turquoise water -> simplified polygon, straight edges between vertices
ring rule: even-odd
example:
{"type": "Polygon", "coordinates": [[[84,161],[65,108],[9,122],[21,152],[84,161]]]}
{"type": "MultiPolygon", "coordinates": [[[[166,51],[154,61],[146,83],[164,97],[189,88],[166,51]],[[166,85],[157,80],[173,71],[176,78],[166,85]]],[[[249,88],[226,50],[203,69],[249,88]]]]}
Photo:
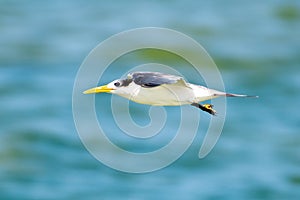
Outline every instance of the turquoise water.
{"type": "MultiPolygon", "coordinates": [[[[298,110],[300,83],[299,75],[300,49],[299,37],[300,33],[300,3],[295,1],[225,1],[204,2],[190,1],[150,1],[141,3],[140,1],[118,1],[103,3],[99,1],[4,1],[0,2],[0,145],[0,199],[250,199],[299,199],[300,173],[300,115],[298,110]],[[209,117],[204,113],[200,113],[203,120],[193,144],[181,158],[167,168],[148,174],[127,174],[110,169],[91,156],[80,141],[75,128],[72,115],[72,90],[76,74],[82,61],[92,48],[109,36],[128,29],[146,26],[154,26],[170,28],[184,33],[192,37],[204,46],[218,66],[222,74],[227,91],[259,95],[260,99],[228,99],[226,122],[220,139],[211,153],[204,159],[198,159],[197,155],[205,133],[205,127],[209,117]]],[[[150,60],[165,60],[160,56],[154,53],[145,56],[138,55],[123,63],[119,62],[114,65],[110,74],[102,83],[119,77],[118,65],[140,63],[150,60]]],[[[113,131],[113,140],[129,149],[138,151],[144,146],[126,139],[118,141],[117,130],[113,131]]],[[[136,113],[142,117],[146,111],[147,118],[136,123],[148,123],[147,108],[133,103],[136,113]]],[[[110,101],[110,96],[105,94],[103,100],[110,101]]],[[[162,143],[167,142],[168,137],[162,137],[162,143]]],[[[107,124],[113,123],[111,118],[107,118],[107,124]]],[[[167,57],[168,62],[172,62],[172,57],[167,57]]],[[[169,112],[177,112],[176,107],[169,112]]]]}

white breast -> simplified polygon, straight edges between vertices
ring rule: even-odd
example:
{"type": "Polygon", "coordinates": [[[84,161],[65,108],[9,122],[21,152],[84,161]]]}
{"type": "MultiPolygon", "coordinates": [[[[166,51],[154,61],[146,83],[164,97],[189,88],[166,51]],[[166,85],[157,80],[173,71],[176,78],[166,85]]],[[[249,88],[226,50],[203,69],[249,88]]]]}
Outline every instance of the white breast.
{"type": "Polygon", "coordinates": [[[193,92],[191,88],[175,85],[169,85],[165,84],[160,86],[149,88],[140,87],[131,100],[139,103],[160,106],[174,106],[186,104],[191,104],[193,101],[195,97],[193,92]]]}

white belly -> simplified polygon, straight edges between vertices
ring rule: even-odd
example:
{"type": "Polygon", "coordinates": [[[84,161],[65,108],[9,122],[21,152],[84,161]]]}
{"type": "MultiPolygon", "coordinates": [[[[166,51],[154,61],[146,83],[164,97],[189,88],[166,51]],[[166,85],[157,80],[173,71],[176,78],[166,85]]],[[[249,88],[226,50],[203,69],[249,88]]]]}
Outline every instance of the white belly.
{"type": "Polygon", "coordinates": [[[167,85],[163,85],[161,86],[150,88],[145,88],[141,87],[130,99],[130,100],[143,104],[148,104],[158,106],[175,106],[187,104],[191,104],[192,103],[194,99],[194,95],[193,91],[189,88],[187,87],[167,85]]]}

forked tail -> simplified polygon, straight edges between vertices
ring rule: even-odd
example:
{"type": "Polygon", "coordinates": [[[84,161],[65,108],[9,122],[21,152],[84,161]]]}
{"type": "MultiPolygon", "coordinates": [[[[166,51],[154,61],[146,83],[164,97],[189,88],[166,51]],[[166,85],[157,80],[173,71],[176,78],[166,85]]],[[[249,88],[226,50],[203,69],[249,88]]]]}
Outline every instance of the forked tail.
{"type": "Polygon", "coordinates": [[[258,98],[258,96],[247,95],[239,94],[227,93],[215,90],[210,90],[212,95],[212,96],[219,97],[225,96],[226,97],[245,97],[258,98]]]}
{"type": "Polygon", "coordinates": [[[259,96],[248,95],[236,94],[229,93],[225,93],[225,96],[228,97],[247,97],[254,98],[258,98],[259,96]]]}

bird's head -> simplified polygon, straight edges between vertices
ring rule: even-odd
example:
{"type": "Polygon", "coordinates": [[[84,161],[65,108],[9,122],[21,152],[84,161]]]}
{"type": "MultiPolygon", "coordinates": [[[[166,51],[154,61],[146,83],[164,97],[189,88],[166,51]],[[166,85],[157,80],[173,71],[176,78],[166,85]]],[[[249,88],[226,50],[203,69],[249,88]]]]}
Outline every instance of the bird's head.
{"type": "Polygon", "coordinates": [[[87,90],[83,92],[84,94],[103,93],[110,93],[117,94],[121,96],[130,96],[132,95],[132,91],[134,91],[134,88],[133,88],[135,84],[132,84],[132,79],[129,75],[126,79],[118,79],[111,82],[106,85],[95,87],[87,90]]]}

